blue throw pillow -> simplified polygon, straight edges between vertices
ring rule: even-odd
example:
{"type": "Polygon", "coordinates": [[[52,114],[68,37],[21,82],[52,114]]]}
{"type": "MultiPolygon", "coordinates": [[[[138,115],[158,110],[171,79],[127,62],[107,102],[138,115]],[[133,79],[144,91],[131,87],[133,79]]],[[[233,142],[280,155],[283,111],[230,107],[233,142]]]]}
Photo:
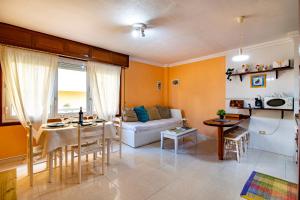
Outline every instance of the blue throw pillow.
{"type": "Polygon", "coordinates": [[[135,107],[134,110],[136,113],[139,121],[144,122],[145,122],[149,121],[149,117],[147,111],[144,107],[145,106],[138,106],[140,107],[135,107]]]}

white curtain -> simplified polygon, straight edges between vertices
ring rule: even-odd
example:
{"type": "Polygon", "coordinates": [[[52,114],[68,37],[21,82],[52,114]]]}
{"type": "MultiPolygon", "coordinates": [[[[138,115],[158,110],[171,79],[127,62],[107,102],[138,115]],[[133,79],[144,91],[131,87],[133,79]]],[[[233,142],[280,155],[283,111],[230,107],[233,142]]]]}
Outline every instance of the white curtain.
{"type": "Polygon", "coordinates": [[[22,125],[26,126],[28,122],[32,124],[34,136],[36,136],[41,124],[47,121],[49,107],[50,103],[49,101],[53,91],[54,82],[58,64],[58,56],[21,49],[0,45],[0,59],[4,80],[6,85],[6,89],[14,109],[22,125]]]}
{"type": "Polygon", "coordinates": [[[102,63],[88,61],[87,70],[91,90],[91,94],[93,102],[97,115],[101,118],[107,120],[111,120],[118,112],[119,106],[120,84],[120,79],[121,67],[102,63]]]}

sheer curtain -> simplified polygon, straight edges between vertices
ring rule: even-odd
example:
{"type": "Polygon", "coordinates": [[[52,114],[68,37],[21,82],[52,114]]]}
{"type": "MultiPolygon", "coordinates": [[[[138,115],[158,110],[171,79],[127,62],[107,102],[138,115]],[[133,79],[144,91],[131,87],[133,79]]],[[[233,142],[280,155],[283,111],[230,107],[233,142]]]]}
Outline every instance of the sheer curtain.
{"type": "Polygon", "coordinates": [[[21,49],[0,45],[0,61],[4,79],[6,85],[6,89],[14,109],[22,125],[26,126],[29,121],[33,126],[33,132],[34,136],[37,136],[37,132],[42,123],[46,123],[48,115],[50,97],[52,96],[54,82],[57,69],[58,56],[21,49]]]}
{"type": "Polygon", "coordinates": [[[101,118],[106,120],[110,120],[117,114],[119,107],[120,83],[120,79],[121,67],[95,62],[88,62],[87,69],[88,76],[91,89],[91,95],[93,100],[93,104],[95,107],[97,115],[101,118]]]}

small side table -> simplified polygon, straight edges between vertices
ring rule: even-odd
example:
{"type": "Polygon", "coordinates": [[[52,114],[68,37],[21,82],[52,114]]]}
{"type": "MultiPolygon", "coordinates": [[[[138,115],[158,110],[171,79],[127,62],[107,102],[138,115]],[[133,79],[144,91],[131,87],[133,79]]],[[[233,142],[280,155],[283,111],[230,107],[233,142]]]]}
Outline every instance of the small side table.
{"type": "Polygon", "coordinates": [[[177,154],[178,150],[178,141],[179,139],[184,137],[188,135],[194,135],[195,137],[195,144],[197,144],[197,129],[195,128],[190,128],[188,129],[183,128],[179,129],[175,129],[167,130],[161,132],[161,149],[165,148],[164,147],[164,138],[166,138],[173,139],[174,141],[175,154],[177,154]]]}

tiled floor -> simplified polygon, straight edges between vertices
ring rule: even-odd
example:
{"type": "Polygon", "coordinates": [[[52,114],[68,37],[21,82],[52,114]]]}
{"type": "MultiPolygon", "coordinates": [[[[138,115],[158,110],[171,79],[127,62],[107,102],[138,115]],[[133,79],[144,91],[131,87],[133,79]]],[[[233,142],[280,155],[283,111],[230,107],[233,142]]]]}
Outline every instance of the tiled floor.
{"type": "Polygon", "coordinates": [[[249,149],[248,153],[242,158],[240,163],[233,161],[218,161],[216,154],[216,141],[212,140],[204,140],[199,142],[196,148],[192,146],[192,142],[188,142],[184,144],[184,148],[181,148],[178,155],[174,155],[171,142],[167,144],[167,149],[161,150],[158,143],[135,149],[129,147],[124,145],[123,158],[120,160],[117,153],[113,154],[110,166],[107,168],[104,176],[98,175],[93,175],[90,171],[94,169],[92,162],[86,166],[83,170],[84,171],[82,184],[76,184],[76,177],[72,177],[68,168],[62,184],[59,181],[57,173],[53,184],[47,183],[47,172],[38,173],[35,177],[34,187],[30,188],[26,174],[26,170],[25,166],[18,166],[18,183],[17,188],[19,200],[28,199],[32,200],[35,199],[43,200],[58,199],[63,200],[68,199],[73,200],[82,199],[87,200],[98,199],[108,200],[112,199],[137,200],[174,200],[179,199],[183,200],[196,199],[215,200],[219,199],[226,200],[231,200],[240,199],[239,195],[244,184],[251,172],[255,170],[294,182],[297,182],[297,165],[288,157],[261,151],[249,149]]]}

